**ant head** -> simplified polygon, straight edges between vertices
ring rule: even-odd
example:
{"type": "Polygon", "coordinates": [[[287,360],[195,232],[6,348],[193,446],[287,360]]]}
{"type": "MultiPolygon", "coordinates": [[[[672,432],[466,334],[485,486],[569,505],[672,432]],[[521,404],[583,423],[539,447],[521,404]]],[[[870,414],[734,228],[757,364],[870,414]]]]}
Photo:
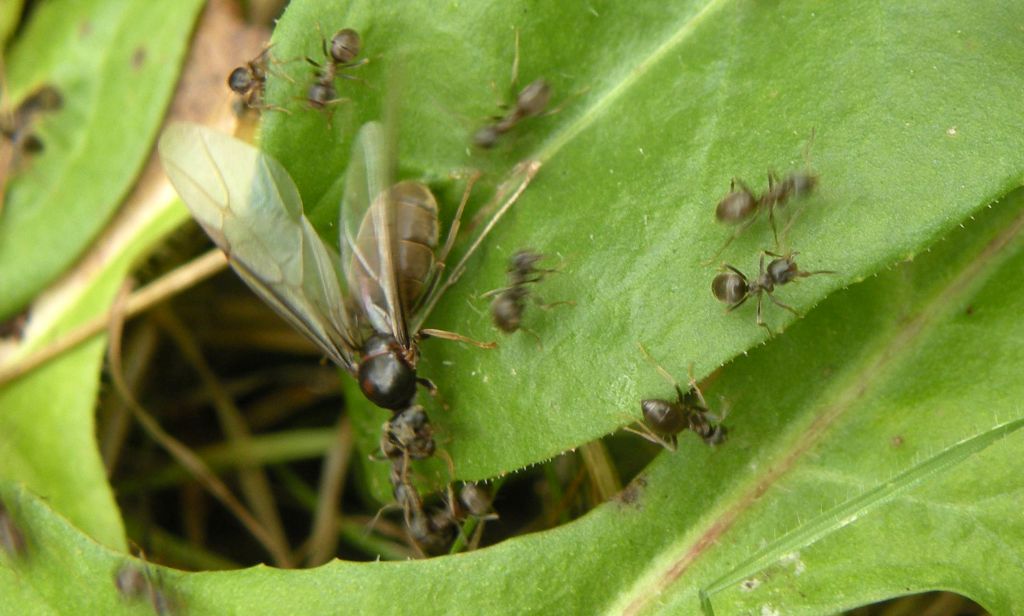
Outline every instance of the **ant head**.
{"type": "Polygon", "coordinates": [[[712,286],[712,290],[715,297],[720,301],[727,304],[735,304],[743,300],[747,295],[749,291],[749,286],[747,280],[742,275],[737,272],[731,270],[720,273],[713,279],[712,286]]]}
{"type": "Polygon", "coordinates": [[[253,87],[254,83],[253,77],[251,71],[245,67],[236,67],[230,74],[227,83],[231,90],[238,94],[245,94],[253,87]]]}
{"type": "Polygon", "coordinates": [[[485,516],[491,510],[491,497],[487,490],[474,483],[465,483],[459,492],[458,501],[470,514],[480,517],[485,516]]]}
{"type": "Polygon", "coordinates": [[[534,265],[544,258],[544,255],[526,249],[517,252],[510,258],[508,272],[517,272],[525,274],[529,274],[533,271],[534,265]]]}
{"type": "Polygon", "coordinates": [[[767,268],[767,273],[770,279],[777,285],[783,285],[789,283],[801,273],[794,259],[796,252],[786,256],[774,259],[769,264],[767,268]]]}

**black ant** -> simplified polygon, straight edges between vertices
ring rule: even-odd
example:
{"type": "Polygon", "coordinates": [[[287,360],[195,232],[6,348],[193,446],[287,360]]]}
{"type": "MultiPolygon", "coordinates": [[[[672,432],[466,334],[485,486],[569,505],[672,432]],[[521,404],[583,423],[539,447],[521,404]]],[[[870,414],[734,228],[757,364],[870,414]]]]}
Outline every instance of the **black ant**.
{"type": "MultiPolygon", "coordinates": [[[[549,84],[542,77],[535,80],[522,89],[517,96],[513,108],[504,115],[493,118],[495,121],[477,130],[472,137],[473,145],[483,149],[490,149],[496,146],[499,138],[504,134],[512,130],[524,119],[543,115],[550,101],[551,91],[549,84]]],[[[519,52],[519,34],[516,30],[515,39],[515,48],[511,82],[514,86],[518,80],[519,52]]],[[[558,111],[551,110],[548,114],[558,111]]]]}
{"type": "Polygon", "coordinates": [[[392,457],[390,480],[396,505],[402,510],[406,528],[410,538],[415,547],[425,554],[438,554],[447,549],[461,532],[461,524],[471,517],[481,520],[497,519],[497,515],[491,512],[491,500],[486,490],[472,483],[465,483],[457,495],[451,485],[448,486],[445,506],[428,512],[418,491],[409,479],[409,461],[413,456],[407,452],[403,455],[392,457]]]}
{"type": "Polygon", "coordinates": [[[433,430],[426,413],[421,405],[412,405],[400,411],[396,412],[390,420],[384,424],[380,444],[381,453],[388,459],[393,461],[420,460],[428,458],[434,454],[436,447],[436,443],[433,437],[433,430]]]}
{"type": "Polygon", "coordinates": [[[396,503],[403,513],[406,528],[413,545],[425,555],[441,553],[457,535],[457,526],[445,509],[428,513],[418,491],[408,478],[408,458],[393,460],[390,478],[396,503]]]}
{"type": "Polygon", "coordinates": [[[529,83],[517,96],[513,109],[493,123],[485,126],[476,131],[473,136],[473,144],[483,149],[489,149],[495,147],[500,136],[510,131],[521,121],[526,118],[538,116],[544,112],[550,100],[550,85],[542,78],[529,83]]]}
{"type": "Polygon", "coordinates": [[[674,386],[677,395],[674,401],[662,399],[645,399],[640,402],[643,415],[643,423],[638,424],[639,428],[628,427],[624,429],[660,445],[671,451],[675,451],[677,447],[677,435],[684,430],[690,430],[697,434],[707,445],[718,445],[725,441],[727,432],[721,418],[711,412],[705,399],[692,373],[692,364],[689,369],[689,388],[685,393],[674,378],[656,362],[642,345],[637,344],[641,351],[665,380],[674,386]]]}
{"type": "MultiPolygon", "coordinates": [[[[269,64],[271,60],[269,45],[255,58],[244,65],[236,68],[230,73],[227,82],[230,89],[241,97],[240,102],[246,108],[258,111],[268,109],[291,113],[282,107],[270,105],[264,102],[266,83],[269,72],[269,64]]],[[[291,80],[286,74],[280,73],[285,78],[291,80]]]]}
{"type": "MultiPolygon", "coordinates": [[[[730,192],[717,204],[715,213],[717,221],[729,225],[739,225],[736,230],[707,262],[712,262],[744,231],[755,221],[761,212],[767,211],[776,247],[780,247],[779,236],[775,219],[775,208],[785,206],[790,200],[802,198],[813,192],[818,182],[818,176],[809,171],[798,171],[790,172],[781,179],[771,170],[768,174],[768,189],[760,195],[756,195],[741,179],[733,178],[730,183],[730,192]]],[[[805,150],[805,160],[807,156],[807,151],[814,139],[813,130],[805,150]]],[[[793,221],[792,217],[783,232],[784,237],[793,221]]]]}
{"type": "Polygon", "coordinates": [[[727,311],[731,312],[742,305],[753,296],[757,295],[757,304],[756,317],[758,325],[770,329],[762,318],[762,298],[765,294],[776,305],[799,316],[796,310],[775,298],[773,294],[775,287],[787,284],[798,278],[805,278],[813,275],[837,273],[830,270],[806,271],[800,270],[794,259],[800,253],[794,252],[782,255],[766,251],[762,251],[757,279],[750,281],[739,269],[727,264],[722,267],[726,270],[716,276],[712,282],[712,292],[717,299],[728,305],[727,311]],[[765,255],[775,257],[765,268],[765,255]]]}
{"type": "Polygon", "coordinates": [[[307,94],[307,101],[312,108],[321,110],[329,106],[343,102],[348,99],[338,98],[334,83],[336,77],[356,80],[357,78],[339,72],[342,70],[356,67],[366,63],[366,59],[355,61],[361,50],[361,41],[360,36],[354,29],[346,28],[336,32],[331,39],[329,48],[326,40],[321,36],[322,50],[326,60],[323,65],[307,57],[307,62],[317,68],[316,78],[314,83],[310,87],[307,94]]]}
{"type": "MultiPolygon", "coordinates": [[[[522,250],[515,253],[510,259],[507,270],[509,286],[486,293],[482,297],[496,295],[491,305],[492,318],[498,328],[507,333],[513,333],[521,328],[522,315],[525,310],[525,300],[530,295],[526,285],[540,282],[548,274],[557,272],[560,270],[539,268],[535,265],[546,256],[529,250],[522,250]]],[[[545,309],[564,304],[574,305],[573,301],[566,301],[544,304],[534,295],[534,299],[538,306],[545,309]]],[[[539,338],[533,331],[523,328],[535,337],[539,338]]]]}

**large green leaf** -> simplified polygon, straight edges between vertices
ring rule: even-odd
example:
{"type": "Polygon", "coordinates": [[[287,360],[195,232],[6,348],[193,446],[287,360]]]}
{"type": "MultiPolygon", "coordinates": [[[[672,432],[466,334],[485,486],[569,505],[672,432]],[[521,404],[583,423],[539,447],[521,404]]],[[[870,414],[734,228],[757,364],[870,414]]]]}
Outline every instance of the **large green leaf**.
{"type": "MultiPolygon", "coordinates": [[[[275,57],[322,59],[317,23],[326,34],[346,25],[362,32],[368,65],[353,70],[365,83],[337,82],[350,101],[328,118],[301,103],[314,72],[297,61],[274,65],[294,82],[271,75],[269,98],[294,113],[266,112],[262,144],[290,170],[315,221],[329,234],[351,138],[361,121],[379,118],[388,95],[401,99],[401,168],[409,175],[436,179],[459,167],[487,170],[491,186],[522,158],[544,162],[540,174],[427,324],[486,340],[497,337],[479,294],[504,284],[505,260],[525,246],[553,254],[564,270],[535,288],[545,300],[576,300],[575,308],[528,312],[525,323],[544,340],[543,352],[527,334],[509,337],[493,352],[437,341],[424,343],[420,373],[436,381],[452,409],[431,411],[460,478],[484,478],[540,461],[618,428],[638,412],[637,400],[665,389],[635,348],[640,341],[680,377],[692,362],[699,377],[764,340],[766,333],[754,325],[753,305],[727,315],[708,291],[715,268],[703,265],[730,233],[714,223],[713,209],[735,175],[763,190],[766,172],[799,169],[812,132],[816,132],[808,161],[821,178],[819,192],[803,204],[787,241],[804,268],[840,271],[779,290],[780,299],[804,311],[831,292],[917,253],[983,206],[1019,184],[1024,166],[1018,94],[1024,84],[1024,58],[1014,44],[1024,5],[935,2],[921,5],[805,2],[736,2],[438,5],[433,3],[293,2],[275,32],[275,57]],[[526,122],[493,152],[474,151],[468,137],[495,110],[492,82],[502,91],[508,82],[516,30],[521,42],[521,83],[543,76],[552,83],[560,113],[526,122]]],[[[758,250],[774,246],[763,219],[732,245],[722,257],[747,272],[756,271],[758,250]]],[[[361,442],[372,450],[383,414],[366,406],[356,411],[361,442]]],[[[778,331],[794,318],[768,304],[768,321],[778,331]]],[[[459,185],[438,181],[448,212],[453,208],[459,185]]]]}
{"type": "Polygon", "coordinates": [[[12,315],[77,259],[112,216],[132,186],[146,158],[171,96],[188,43],[188,34],[203,3],[199,0],[169,3],[132,2],[128,0],[92,0],[85,2],[63,0],[43,3],[34,12],[30,23],[12,46],[7,65],[12,100],[16,100],[41,83],[55,84],[64,97],[63,110],[44,119],[38,129],[47,149],[25,172],[11,181],[0,227],[0,321],[12,315]]]}
{"type": "MultiPolygon", "coordinates": [[[[162,568],[151,573],[190,613],[257,612],[264,613],[405,613],[414,605],[418,613],[549,613],[644,612],[742,614],[752,613],[827,614],[876,599],[934,588],[948,588],[969,595],[997,614],[1011,614],[1024,599],[1019,561],[1024,529],[1018,507],[1024,483],[1017,467],[1024,445],[1024,383],[1021,379],[1024,295],[1006,291],[1024,268],[1024,195],[1018,194],[918,259],[834,295],[779,339],[729,364],[709,393],[732,402],[732,440],[715,450],[687,437],[676,454],[665,453],[618,498],[556,530],[513,539],[485,550],[427,561],[391,563],[335,563],[303,573],[260,567],[242,571],[186,574],[162,568]]],[[[125,557],[102,548],[74,530],[28,492],[0,482],[0,495],[30,541],[30,558],[0,569],[1,588],[43,609],[106,611],[119,602],[111,577],[125,557]]]]}
{"type": "MultiPolygon", "coordinates": [[[[50,507],[64,515],[80,529],[106,545],[125,549],[124,529],[96,443],[94,414],[106,337],[100,336],[63,355],[15,381],[0,386],[0,477],[16,480],[47,499],[50,507]]],[[[47,316],[49,322],[26,341],[18,356],[37,349],[84,322],[105,313],[134,263],[187,217],[186,211],[177,202],[151,208],[146,216],[137,218],[128,241],[120,246],[81,283],[63,295],[64,302],[47,316]]],[[[7,363],[14,364],[19,357],[8,357],[7,363]]]]}

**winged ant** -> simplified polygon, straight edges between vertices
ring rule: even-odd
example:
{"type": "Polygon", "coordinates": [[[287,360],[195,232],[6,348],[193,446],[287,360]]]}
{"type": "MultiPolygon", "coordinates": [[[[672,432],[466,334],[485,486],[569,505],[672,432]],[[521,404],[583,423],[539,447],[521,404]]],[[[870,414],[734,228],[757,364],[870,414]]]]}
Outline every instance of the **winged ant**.
{"type": "Polygon", "coordinates": [[[370,122],[361,127],[355,141],[340,212],[340,255],[321,239],[304,214],[297,187],[281,164],[253,146],[195,124],[174,124],[164,132],[159,149],[167,174],[200,225],[229,258],[232,267],[249,287],[295,328],[320,347],[331,360],[355,377],[367,400],[393,413],[383,430],[382,451],[396,464],[431,456],[436,447],[427,415],[415,401],[418,385],[437,393],[431,381],[416,375],[420,340],[431,337],[470,343],[482,348],[494,347],[451,332],[423,327],[438,299],[458,280],[474,252],[535,176],[540,164],[530,160],[517,166],[483,210],[493,212],[453,269],[442,275],[476,176],[471,176],[442,246],[437,202],[426,184],[408,181],[391,184],[389,142],[380,123],[370,122]]]}

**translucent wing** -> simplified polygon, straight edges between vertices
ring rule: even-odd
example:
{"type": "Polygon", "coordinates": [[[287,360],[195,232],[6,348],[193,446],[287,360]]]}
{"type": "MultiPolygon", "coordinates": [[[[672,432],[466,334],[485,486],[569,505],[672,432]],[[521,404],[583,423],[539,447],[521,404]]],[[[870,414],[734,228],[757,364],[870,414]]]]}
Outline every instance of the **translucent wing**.
{"type": "Polygon", "coordinates": [[[280,163],[251,145],[197,124],[175,122],[164,132],[159,143],[159,153],[168,177],[195,218],[213,240],[227,255],[233,268],[251,289],[292,325],[320,347],[333,361],[350,372],[355,372],[352,330],[346,312],[337,254],[323,242],[303,213],[301,199],[293,181],[280,163]]]}
{"type": "Polygon", "coordinates": [[[399,294],[396,258],[397,252],[394,205],[390,195],[392,154],[390,141],[381,123],[371,122],[363,125],[357,136],[347,172],[345,192],[340,214],[342,261],[352,293],[373,329],[378,332],[391,334],[400,345],[408,347],[409,339],[403,302],[399,294]]]}

